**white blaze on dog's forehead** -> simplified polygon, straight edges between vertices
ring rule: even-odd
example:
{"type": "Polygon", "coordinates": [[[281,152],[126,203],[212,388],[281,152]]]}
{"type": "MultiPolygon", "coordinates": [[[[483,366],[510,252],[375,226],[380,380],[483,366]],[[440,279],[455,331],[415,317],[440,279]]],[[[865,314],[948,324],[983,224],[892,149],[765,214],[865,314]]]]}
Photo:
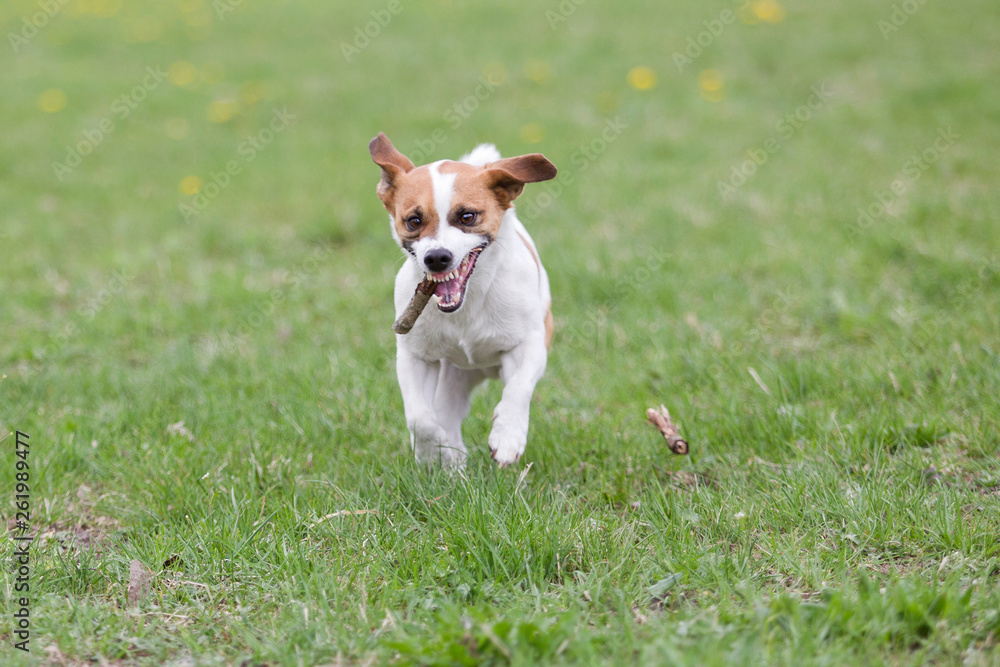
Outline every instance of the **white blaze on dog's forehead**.
{"type": "Polygon", "coordinates": [[[434,203],[438,219],[438,227],[437,232],[439,236],[447,225],[448,215],[454,193],[454,186],[457,173],[440,174],[439,165],[444,161],[439,161],[429,165],[432,184],[434,203]]]}

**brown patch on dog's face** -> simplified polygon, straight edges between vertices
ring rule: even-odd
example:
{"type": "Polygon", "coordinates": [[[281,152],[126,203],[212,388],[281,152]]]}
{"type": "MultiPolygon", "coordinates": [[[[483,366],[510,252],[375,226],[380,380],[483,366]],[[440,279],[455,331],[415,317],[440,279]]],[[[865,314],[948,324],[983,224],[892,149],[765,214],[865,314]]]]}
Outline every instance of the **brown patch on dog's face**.
{"type": "Polygon", "coordinates": [[[501,225],[504,213],[510,204],[504,206],[489,185],[485,167],[474,166],[459,162],[447,161],[440,165],[439,172],[444,175],[455,174],[455,178],[448,216],[448,223],[466,233],[484,236],[491,242],[495,239],[501,225]]]}
{"type": "Polygon", "coordinates": [[[383,199],[383,204],[392,216],[395,229],[403,247],[409,251],[412,244],[425,237],[435,235],[440,222],[434,200],[433,185],[429,167],[421,166],[401,176],[395,181],[393,196],[388,203],[383,199]]]}

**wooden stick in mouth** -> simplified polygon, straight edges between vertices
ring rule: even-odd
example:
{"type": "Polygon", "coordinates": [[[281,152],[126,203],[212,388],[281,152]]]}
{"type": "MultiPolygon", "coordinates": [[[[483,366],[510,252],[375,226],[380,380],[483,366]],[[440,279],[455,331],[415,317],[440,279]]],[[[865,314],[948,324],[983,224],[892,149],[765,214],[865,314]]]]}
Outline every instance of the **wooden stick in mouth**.
{"type": "Polygon", "coordinates": [[[418,284],[413,297],[404,311],[393,325],[393,331],[398,334],[406,334],[410,332],[422,312],[431,298],[439,284],[428,278],[426,278],[418,284]]]}
{"type": "Polygon", "coordinates": [[[648,409],[646,414],[649,421],[655,425],[666,440],[668,448],[675,454],[682,455],[688,454],[689,450],[689,446],[687,442],[679,436],[678,429],[671,419],[667,409],[662,403],[658,410],[654,408],[648,409]]]}

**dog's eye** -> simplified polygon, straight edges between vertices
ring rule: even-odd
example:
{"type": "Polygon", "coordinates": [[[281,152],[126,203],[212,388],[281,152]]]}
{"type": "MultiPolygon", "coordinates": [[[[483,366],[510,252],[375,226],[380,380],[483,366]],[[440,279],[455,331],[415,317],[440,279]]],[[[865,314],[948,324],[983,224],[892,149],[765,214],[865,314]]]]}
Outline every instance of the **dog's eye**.
{"type": "Polygon", "coordinates": [[[471,225],[475,223],[478,217],[478,213],[474,212],[465,212],[460,215],[460,220],[463,225],[471,225]]]}
{"type": "Polygon", "coordinates": [[[405,220],[405,224],[407,228],[411,231],[415,231],[422,223],[420,216],[411,216],[405,220]]]}

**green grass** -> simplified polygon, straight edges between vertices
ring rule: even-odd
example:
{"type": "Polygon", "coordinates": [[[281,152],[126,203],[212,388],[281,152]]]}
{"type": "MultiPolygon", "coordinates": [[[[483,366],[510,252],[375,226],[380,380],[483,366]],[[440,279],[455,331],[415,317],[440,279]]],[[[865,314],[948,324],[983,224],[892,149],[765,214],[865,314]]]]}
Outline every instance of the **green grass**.
{"type": "MultiPolygon", "coordinates": [[[[586,1],[551,29],[556,2],[492,5],[408,2],[349,64],[340,49],[386,3],[241,3],[220,18],[209,2],[127,3],[72,1],[1,67],[4,130],[0,136],[0,372],[4,519],[14,517],[14,430],[30,434],[32,556],[30,657],[11,649],[14,608],[13,541],[5,538],[0,660],[63,664],[536,664],[997,664],[1000,632],[1000,198],[997,193],[1000,13],[986,0],[928,3],[884,39],[877,22],[892,16],[892,2],[783,3],[783,21],[730,24],[681,72],[672,58],[734,2],[616,5],[586,1]],[[391,280],[401,259],[374,191],[378,176],[365,145],[381,129],[407,154],[432,143],[431,159],[456,157],[480,141],[494,141],[506,155],[542,151],[562,170],[555,183],[529,186],[518,206],[552,278],[557,331],[547,373],[535,393],[528,450],[518,469],[495,470],[485,445],[498,386],[483,389],[464,428],[471,459],[463,476],[419,469],[411,457],[394,370],[391,280]],[[674,457],[643,418],[646,407],[666,402],[692,445],[690,457],[674,457]],[[60,181],[52,165],[104,120],[114,129],[60,181]],[[744,184],[723,198],[717,184],[773,138],[779,146],[744,184]],[[153,569],[151,595],[138,609],[125,609],[130,560],[153,569]],[[122,118],[111,106],[143,81],[149,66],[171,72],[122,118]],[[295,119],[257,151],[244,145],[286,107],[295,119]],[[449,111],[475,93],[482,76],[499,82],[457,126],[449,111]],[[914,172],[906,163],[948,129],[959,137],[914,172]],[[831,96],[790,131],[783,125],[822,83],[831,96]],[[633,67],[651,67],[656,85],[643,91],[627,83],[633,67]],[[891,214],[856,225],[881,191],[891,214]],[[199,178],[207,201],[188,222],[178,205],[192,205],[199,178]],[[723,90],[699,92],[704,70],[717,70],[723,90]],[[218,192],[209,186],[232,160],[240,168],[218,192]],[[615,118],[621,131],[597,141],[615,118]]],[[[19,30],[39,6],[19,0],[0,7],[3,34],[19,30]]]]}

